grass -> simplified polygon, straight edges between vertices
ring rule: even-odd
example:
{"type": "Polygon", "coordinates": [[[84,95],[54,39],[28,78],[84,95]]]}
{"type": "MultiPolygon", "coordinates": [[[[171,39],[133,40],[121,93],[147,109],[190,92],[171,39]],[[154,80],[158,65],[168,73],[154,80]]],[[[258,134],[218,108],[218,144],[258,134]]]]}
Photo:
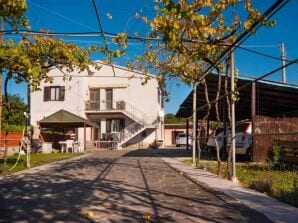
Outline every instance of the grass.
{"type": "MultiPolygon", "coordinates": [[[[294,206],[298,208],[298,176],[297,172],[289,171],[273,170],[266,164],[239,163],[236,165],[237,177],[241,184],[245,186],[266,194],[277,199],[294,206]]],[[[198,167],[206,170],[215,174],[216,174],[217,170],[217,161],[209,161],[201,160],[198,167]]],[[[226,163],[222,162],[222,177],[227,178],[227,167],[226,163]]],[[[185,160],[184,163],[190,164],[193,162],[190,160],[185,160]]]]}
{"type": "MultiPolygon", "coordinates": [[[[31,167],[34,167],[39,166],[45,164],[54,162],[82,155],[82,153],[63,153],[65,154],[57,153],[47,154],[43,154],[37,153],[39,154],[31,154],[31,167]]],[[[21,155],[19,161],[17,165],[13,170],[8,170],[16,163],[18,156],[16,153],[15,155],[8,157],[7,164],[8,174],[9,174],[23,170],[27,169],[26,164],[26,155],[21,155]]],[[[3,158],[1,158],[0,161],[0,168],[2,171],[3,167],[3,158]]]]}

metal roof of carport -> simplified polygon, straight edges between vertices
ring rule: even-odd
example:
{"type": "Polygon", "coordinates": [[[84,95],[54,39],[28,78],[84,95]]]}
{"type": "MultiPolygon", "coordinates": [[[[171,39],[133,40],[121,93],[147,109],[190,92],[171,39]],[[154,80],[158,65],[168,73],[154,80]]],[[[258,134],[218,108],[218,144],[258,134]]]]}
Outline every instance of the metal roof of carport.
{"type": "MultiPolygon", "coordinates": [[[[256,88],[256,115],[274,116],[275,115],[286,113],[293,111],[298,111],[298,86],[296,85],[265,80],[261,80],[255,83],[256,88]]],[[[235,115],[237,121],[251,118],[251,109],[252,87],[253,78],[243,77],[238,77],[237,85],[239,89],[241,86],[248,85],[239,90],[239,99],[236,103],[235,115]]],[[[191,117],[193,112],[193,90],[181,104],[176,116],[186,118],[191,117]]],[[[201,120],[206,113],[206,108],[199,108],[206,104],[204,92],[204,84],[199,84],[197,88],[197,98],[198,118],[201,120]]],[[[208,75],[206,78],[206,82],[208,87],[209,99],[211,101],[215,99],[218,82],[218,75],[208,75]]],[[[216,120],[214,105],[213,103],[210,113],[209,120],[216,120]]],[[[219,112],[222,114],[224,98],[219,103],[219,112]]],[[[222,76],[221,94],[224,95],[224,76],[222,76]]]]}

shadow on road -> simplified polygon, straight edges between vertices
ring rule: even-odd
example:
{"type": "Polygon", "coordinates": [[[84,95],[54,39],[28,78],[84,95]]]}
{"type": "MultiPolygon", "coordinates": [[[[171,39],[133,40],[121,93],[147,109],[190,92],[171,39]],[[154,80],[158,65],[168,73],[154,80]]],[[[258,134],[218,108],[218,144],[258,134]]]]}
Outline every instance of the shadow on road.
{"type": "Polygon", "coordinates": [[[8,177],[0,183],[0,222],[109,222],[113,223],[120,222],[145,222],[144,215],[152,222],[235,222],[236,218],[240,222],[267,222],[254,220],[262,219],[242,205],[228,203],[189,180],[182,175],[166,165],[158,157],[171,155],[175,157],[190,155],[190,151],[175,149],[165,149],[149,150],[125,151],[113,151],[93,154],[89,157],[78,159],[41,172],[8,177]],[[153,158],[147,158],[153,155],[153,158]]]}
{"type": "Polygon", "coordinates": [[[125,157],[191,157],[192,155],[192,150],[183,148],[161,148],[157,149],[147,148],[149,149],[144,149],[132,150],[123,155],[125,157]]]}

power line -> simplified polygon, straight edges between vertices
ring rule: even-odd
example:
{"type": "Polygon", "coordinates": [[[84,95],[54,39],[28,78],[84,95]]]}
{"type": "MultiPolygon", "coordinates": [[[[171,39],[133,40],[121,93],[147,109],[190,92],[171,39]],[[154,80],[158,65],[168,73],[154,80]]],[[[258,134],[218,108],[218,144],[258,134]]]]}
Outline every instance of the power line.
{"type": "Polygon", "coordinates": [[[211,69],[216,67],[216,66],[227,58],[235,49],[249,37],[252,35],[252,31],[257,29],[261,27],[261,22],[269,19],[283,7],[290,1],[288,0],[277,0],[276,2],[263,13],[261,19],[252,24],[248,30],[246,30],[223,52],[221,54],[219,58],[214,64],[209,66],[205,71],[203,74],[197,81],[200,81],[204,79],[211,69]]]}
{"type": "MultiPolygon", "coordinates": [[[[255,50],[249,49],[240,45],[237,45],[237,48],[253,53],[269,58],[274,59],[280,61],[281,61],[283,60],[279,57],[277,57],[266,54],[263,53],[255,50]]],[[[284,61],[291,62],[291,60],[284,59],[286,60],[284,61]]]]}
{"type": "MultiPolygon", "coordinates": [[[[94,0],[92,0],[93,5],[96,15],[100,30],[102,34],[102,39],[103,37],[105,47],[108,52],[108,46],[106,40],[105,35],[102,24],[100,18],[98,11],[97,4],[96,6],[96,1],[94,0]]],[[[114,76],[116,76],[113,64],[111,58],[110,59],[111,65],[114,76]]]]}
{"type": "Polygon", "coordinates": [[[95,28],[89,26],[76,21],[77,20],[74,20],[66,16],[56,12],[40,5],[31,1],[31,4],[48,12],[60,17],[73,23],[86,28],[93,31],[96,31],[96,29],[93,29],[95,28]]]}
{"type": "MultiPolygon", "coordinates": [[[[104,33],[104,35],[100,32],[81,32],[77,33],[53,32],[35,31],[25,30],[9,30],[7,31],[0,31],[0,35],[18,35],[16,34],[25,35],[29,35],[50,36],[54,36],[75,37],[101,37],[105,36],[110,38],[114,38],[118,36],[117,35],[113,33],[104,33]]],[[[245,45],[235,44],[235,47],[249,52],[264,56],[265,57],[280,61],[281,61],[281,58],[269,55],[255,50],[249,49],[249,47],[276,47],[280,45],[245,45]]],[[[128,40],[137,40],[141,42],[148,41],[161,41],[161,39],[159,38],[152,38],[133,36],[128,36],[128,40]]],[[[77,40],[73,39],[71,40],[67,39],[64,41],[84,42],[91,43],[91,42],[95,43],[101,41],[81,40],[77,40]]],[[[228,44],[220,43],[217,45],[223,45],[230,46],[233,44],[228,44]]],[[[128,44],[139,44],[141,43],[136,43],[128,42],[128,44]]],[[[284,61],[291,62],[291,60],[290,60],[286,60],[284,61]]],[[[109,43],[106,39],[105,43],[109,43]]]]}

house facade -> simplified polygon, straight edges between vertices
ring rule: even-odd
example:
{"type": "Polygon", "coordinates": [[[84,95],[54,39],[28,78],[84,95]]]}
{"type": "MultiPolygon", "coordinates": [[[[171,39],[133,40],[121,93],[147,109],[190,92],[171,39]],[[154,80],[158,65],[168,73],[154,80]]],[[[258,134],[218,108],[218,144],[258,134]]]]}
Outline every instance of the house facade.
{"type": "Polygon", "coordinates": [[[147,83],[143,84],[142,74],[136,71],[131,71],[124,67],[114,65],[113,67],[97,62],[102,66],[100,70],[91,69],[87,71],[67,73],[55,68],[49,72],[49,76],[53,77],[53,83],[41,83],[40,87],[41,91],[32,92],[30,108],[31,110],[31,126],[39,126],[39,121],[62,109],[95,123],[101,127],[97,128],[88,127],[75,129],[76,139],[81,141],[85,140],[94,142],[99,147],[104,147],[104,144],[116,140],[118,148],[131,146],[146,147],[155,140],[164,140],[163,113],[163,103],[161,90],[155,77],[151,76],[147,83]],[[71,79],[66,77],[71,75],[71,79]]]}

